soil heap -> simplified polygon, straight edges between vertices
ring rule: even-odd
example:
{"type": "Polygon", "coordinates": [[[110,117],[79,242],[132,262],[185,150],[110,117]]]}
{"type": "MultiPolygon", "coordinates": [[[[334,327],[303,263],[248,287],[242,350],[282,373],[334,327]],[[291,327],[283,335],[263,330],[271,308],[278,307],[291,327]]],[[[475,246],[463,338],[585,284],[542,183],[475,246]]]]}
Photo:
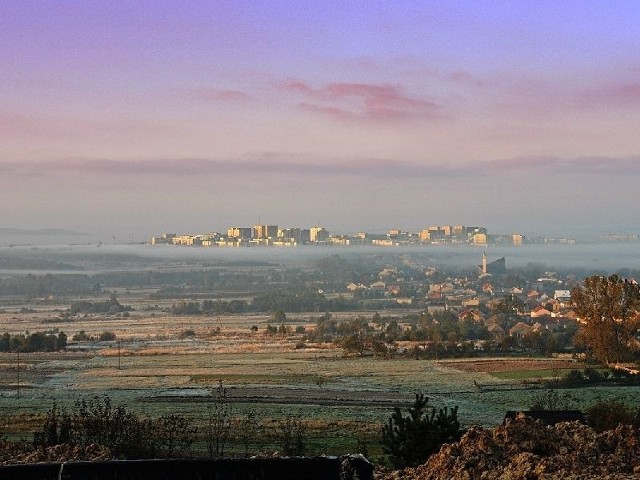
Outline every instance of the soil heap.
{"type": "Polygon", "coordinates": [[[640,478],[640,432],[630,425],[620,425],[615,429],[598,434],[591,428],[578,422],[560,423],[554,426],[546,426],[540,422],[527,417],[520,417],[494,429],[471,427],[456,444],[445,445],[423,465],[382,475],[378,478],[386,480],[404,479],[411,480],[476,480],[511,479],[516,480],[559,479],[568,480],[601,479],[615,480],[640,478]]]}
{"type": "Polygon", "coordinates": [[[113,458],[109,449],[105,447],[98,445],[76,446],[65,444],[47,447],[35,447],[30,444],[22,442],[0,442],[0,465],[21,464],[26,464],[44,462],[90,461],[88,460],[97,461],[108,460],[113,458]]]}

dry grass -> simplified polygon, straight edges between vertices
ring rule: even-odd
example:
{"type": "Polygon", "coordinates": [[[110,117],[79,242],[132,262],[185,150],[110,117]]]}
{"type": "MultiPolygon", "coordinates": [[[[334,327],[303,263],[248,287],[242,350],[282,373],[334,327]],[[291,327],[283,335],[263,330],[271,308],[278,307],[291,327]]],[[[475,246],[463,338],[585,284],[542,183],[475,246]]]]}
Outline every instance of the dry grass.
{"type": "Polygon", "coordinates": [[[476,359],[444,361],[438,363],[449,368],[454,368],[461,371],[476,373],[487,373],[531,370],[576,369],[576,362],[570,360],[541,358],[537,359],[520,359],[498,358],[490,359],[476,359]]]}

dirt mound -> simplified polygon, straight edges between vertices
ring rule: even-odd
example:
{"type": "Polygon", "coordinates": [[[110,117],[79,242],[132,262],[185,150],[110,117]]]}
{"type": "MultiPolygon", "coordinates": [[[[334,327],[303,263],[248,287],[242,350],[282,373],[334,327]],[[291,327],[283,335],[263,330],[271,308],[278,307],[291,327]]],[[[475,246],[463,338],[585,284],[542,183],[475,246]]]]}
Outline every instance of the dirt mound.
{"type": "Polygon", "coordinates": [[[37,463],[42,462],[56,462],[100,460],[108,460],[113,458],[109,449],[98,445],[76,446],[64,444],[48,447],[37,448],[27,443],[13,442],[0,442],[0,465],[37,463]]]}
{"type": "Polygon", "coordinates": [[[612,480],[640,478],[640,433],[630,426],[619,426],[614,430],[598,434],[591,428],[576,422],[559,424],[547,427],[540,422],[527,418],[519,418],[494,429],[472,427],[456,444],[446,445],[425,464],[413,469],[408,469],[381,476],[386,480],[396,479],[419,480],[525,479],[529,480],[546,479],[580,480],[585,479],[607,479],[612,480]]]}

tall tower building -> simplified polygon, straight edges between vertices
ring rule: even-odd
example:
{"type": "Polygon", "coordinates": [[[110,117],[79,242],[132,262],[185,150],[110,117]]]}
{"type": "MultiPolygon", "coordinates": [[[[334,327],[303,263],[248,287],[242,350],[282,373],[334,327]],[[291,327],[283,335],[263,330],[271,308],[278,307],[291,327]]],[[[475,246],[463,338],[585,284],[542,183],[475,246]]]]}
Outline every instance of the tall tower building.
{"type": "Polygon", "coordinates": [[[323,242],[327,240],[329,236],[329,232],[323,227],[316,226],[310,228],[310,242],[323,242]]]}

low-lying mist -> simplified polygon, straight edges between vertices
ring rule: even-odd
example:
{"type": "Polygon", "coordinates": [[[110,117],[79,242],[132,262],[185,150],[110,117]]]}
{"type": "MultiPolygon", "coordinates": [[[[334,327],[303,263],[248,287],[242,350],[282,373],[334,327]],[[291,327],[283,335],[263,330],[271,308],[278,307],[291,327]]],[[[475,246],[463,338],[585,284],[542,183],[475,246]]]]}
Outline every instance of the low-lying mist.
{"type": "Polygon", "coordinates": [[[532,263],[544,266],[547,270],[574,269],[605,273],[612,273],[622,270],[640,270],[640,243],[613,243],[601,244],[562,245],[529,244],[520,247],[504,246],[475,247],[466,245],[446,245],[391,247],[356,246],[346,247],[322,246],[233,248],[229,247],[192,247],[157,245],[88,245],[29,247],[0,247],[0,270],[4,273],[82,272],[87,273],[114,270],[161,268],[203,268],[221,266],[247,266],[265,264],[284,266],[297,266],[314,265],[319,259],[335,255],[348,259],[358,259],[365,262],[370,257],[378,262],[399,257],[421,265],[460,269],[472,269],[482,261],[482,252],[486,252],[489,262],[502,257],[506,258],[507,269],[525,267],[532,263]]]}

